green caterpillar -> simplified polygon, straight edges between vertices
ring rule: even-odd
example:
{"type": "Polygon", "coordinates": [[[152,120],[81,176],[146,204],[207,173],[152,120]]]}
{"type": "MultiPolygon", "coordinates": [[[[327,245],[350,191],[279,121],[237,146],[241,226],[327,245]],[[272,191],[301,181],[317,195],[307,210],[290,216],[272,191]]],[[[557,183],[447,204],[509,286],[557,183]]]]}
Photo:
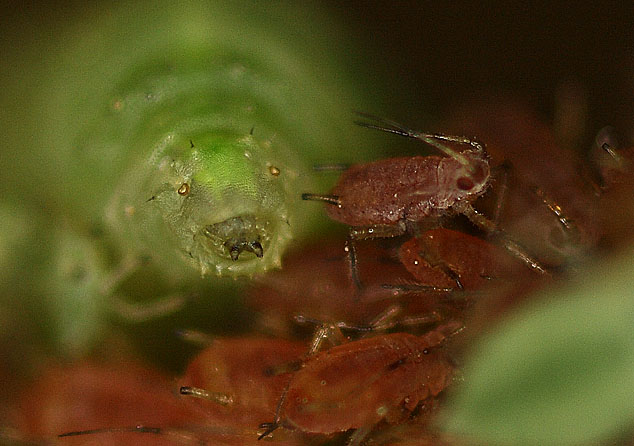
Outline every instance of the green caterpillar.
{"type": "Polygon", "coordinates": [[[2,194],[29,205],[32,238],[26,249],[13,253],[28,263],[3,290],[3,301],[10,307],[18,282],[27,302],[42,300],[51,303],[42,311],[30,309],[35,315],[54,314],[46,322],[74,353],[94,343],[111,297],[132,297],[139,302],[150,302],[175,293],[205,295],[211,308],[230,295],[231,284],[211,276],[201,280],[200,275],[227,277],[247,276],[279,267],[287,247],[323,230],[320,209],[301,202],[302,191],[327,189],[332,176],[312,173],[313,164],[363,161],[377,156],[366,133],[352,125],[352,109],[382,109],[369,95],[384,97],[374,86],[371,90],[358,80],[363,66],[346,36],[338,37],[338,27],[310,3],[289,5],[281,2],[209,1],[84,5],[67,16],[15,25],[13,33],[26,40],[20,51],[7,50],[7,63],[1,68],[7,89],[2,93],[4,144],[2,194]],[[103,286],[128,259],[143,259],[143,274],[120,286],[103,286]]]}
{"type": "Polygon", "coordinates": [[[314,228],[316,210],[300,203],[300,189],[317,190],[319,178],[310,171],[312,163],[359,161],[370,146],[350,122],[350,110],[369,106],[338,64],[332,24],[307,4],[291,8],[282,3],[193,1],[182,3],[167,2],[101,7],[95,11],[87,9],[56,37],[44,64],[33,72],[35,110],[32,116],[36,124],[28,166],[37,171],[23,190],[38,186],[33,194],[63,208],[63,214],[79,221],[103,222],[107,234],[124,253],[149,256],[168,274],[182,274],[182,259],[204,275],[210,273],[225,276],[249,275],[280,266],[281,257],[292,239],[300,239],[314,228]]]}

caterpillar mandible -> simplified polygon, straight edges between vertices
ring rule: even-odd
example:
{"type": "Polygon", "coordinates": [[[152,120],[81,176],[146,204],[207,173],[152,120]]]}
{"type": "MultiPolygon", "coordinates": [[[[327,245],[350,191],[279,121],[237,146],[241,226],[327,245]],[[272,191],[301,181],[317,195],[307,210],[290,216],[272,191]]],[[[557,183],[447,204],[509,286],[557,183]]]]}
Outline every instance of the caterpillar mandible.
{"type": "Polygon", "coordinates": [[[280,266],[281,258],[289,242],[314,230],[315,211],[300,203],[299,188],[318,188],[311,166],[322,161],[358,161],[371,145],[351,124],[350,111],[355,108],[368,108],[364,95],[349,82],[333,54],[341,52],[332,41],[332,27],[320,12],[305,4],[296,8],[277,3],[193,1],[182,3],[163,2],[128,5],[101,5],[97,10],[88,9],[55,39],[45,63],[31,74],[36,105],[33,117],[32,153],[20,155],[36,173],[28,173],[31,180],[22,187],[57,207],[79,227],[99,223],[122,255],[148,255],[167,275],[183,276],[183,265],[189,264],[204,275],[210,273],[225,276],[249,275],[280,266]]]}

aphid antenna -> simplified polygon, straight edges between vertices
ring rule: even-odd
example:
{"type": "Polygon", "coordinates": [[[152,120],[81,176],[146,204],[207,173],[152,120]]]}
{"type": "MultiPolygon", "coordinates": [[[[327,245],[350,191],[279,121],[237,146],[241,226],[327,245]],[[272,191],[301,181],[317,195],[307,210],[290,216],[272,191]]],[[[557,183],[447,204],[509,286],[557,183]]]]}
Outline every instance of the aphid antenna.
{"type": "Polygon", "coordinates": [[[302,193],[301,198],[308,201],[320,201],[325,202],[332,205],[340,207],[342,203],[341,202],[339,196],[333,195],[318,194],[310,193],[302,193]]]}
{"type": "Polygon", "coordinates": [[[334,163],[332,164],[319,164],[313,165],[312,170],[316,172],[341,172],[347,170],[351,165],[344,163],[334,163]]]}
{"type": "Polygon", "coordinates": [[[73,431],[60,434],[56,437],[61,438],[78,436],[87,435],[91,435],[109,433],[140,433],[159,434],[163,434],[167,432],[163,429],[158,427],[151,427],[138,425],[131,427],[105,428],[92,429],[77,431],[73,431]]]}
{"type": "MultiPolygon", "coordinates": [[[[175,440],[176,444],[191,445],[206,445],[208,442],[203,435],[208,434],[223,434],[222,431],[217,432],[212,428],[203,427],[199,428],[194,427],[180,428],[169,427],[165,428],[137,425],[137,426],[106,428],[102,428],[68,432],[58,435],[57,438],[61,438],[74,437],[86,435],[95,435],[125,433],[150,434],[170,437],[175,440]]],[[[55,444],[59,444],[57,441],[55,444]]]]}
{"type": "Polygon", "coordinates": [[[448,156],[454,159],[467,168],[473,173],[474,169],[471,162],[461,153],[439,142],[443,141],[461,144],[468,145],[476,149],[480,154],[487,154],[483,144],[475,140],[464,137],[447,135],[436,133],[425,133],[412,130],[401,125],[393,121],[370,114],[357,111],[355,113],[360,116],[369,119],[373,120],[377,123],[356,120],[354,124],[367,128],[381,131],[420,140],[436,148],[448,156]]]}

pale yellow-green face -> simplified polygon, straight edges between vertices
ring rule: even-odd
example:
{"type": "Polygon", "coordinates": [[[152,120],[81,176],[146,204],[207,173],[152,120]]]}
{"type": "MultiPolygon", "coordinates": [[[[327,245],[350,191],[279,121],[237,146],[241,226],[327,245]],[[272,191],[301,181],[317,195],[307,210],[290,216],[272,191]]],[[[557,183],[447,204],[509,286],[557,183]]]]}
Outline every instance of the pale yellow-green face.
{"type": "Polygon", "coordinates": [[[274,155],[251,135],[241,136],[220,131],[212,136],[200,135],[191,139],[186,150],[176,150],[180,156],[176,158],[166,155],[159,163],[152,179],[155,192],[146,204],[161,216],[162,221],[174,234],[181,252],[205,274],[249,274],[280,266],[281,255],[291,238],[292,228],[297,222],[293,210],[300,197],[292,194],[290,185],[296,176],[296,170],[281,160],[276,160],[274,155]]]}

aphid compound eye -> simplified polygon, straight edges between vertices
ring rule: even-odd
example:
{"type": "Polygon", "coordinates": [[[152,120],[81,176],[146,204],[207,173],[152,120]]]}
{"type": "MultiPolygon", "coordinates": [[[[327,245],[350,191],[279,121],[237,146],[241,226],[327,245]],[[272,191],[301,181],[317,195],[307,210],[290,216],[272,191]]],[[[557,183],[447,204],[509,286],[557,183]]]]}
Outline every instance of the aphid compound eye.
{"type": "Polygon", "coordinates": [[[461,177],[457,179],[456,186],[461,190],[470,190],[474,187],[474,183],[473,180],[468,177],[461,177]]]}
{"type": "Polygon", "coordinates": [[[179,195],[183,196],[187,196],[189,194],[190,190],[190,185],[186,182],[182,184],[177,191],[179,195]]]}

